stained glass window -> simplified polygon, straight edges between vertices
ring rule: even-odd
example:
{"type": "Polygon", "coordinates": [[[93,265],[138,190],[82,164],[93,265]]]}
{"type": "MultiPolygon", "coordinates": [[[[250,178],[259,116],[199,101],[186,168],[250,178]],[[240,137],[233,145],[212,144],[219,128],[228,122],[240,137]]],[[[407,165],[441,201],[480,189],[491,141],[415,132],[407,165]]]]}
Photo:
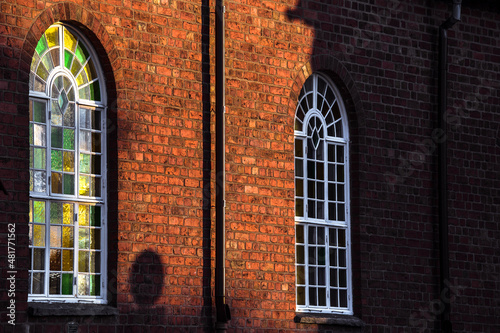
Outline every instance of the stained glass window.
{"type": "Polygon", "coordinates": [[[30,185],[29,242],[31,261],[29,299],[33,301],[53,300],[76,301],[83,299],[105,302],[105,269],[106,198],[105,193],[105,135],[103,123],[105,116],[104,94],[101,90],[102,75],[95,54],[82,36],[72,29],[61,24],[56,24],[48,28],[38,42],[32,59],[30,79],[29,129],[30,133],[30,185]]]}
{"type": "Polygon", "coordinates": [[[313,74],[306,81],[301,91],[296,111],[295,126],[295,194],[296,246],[296,299],[297,311],[320,312],[327,312],[345,314],[352,314],[351,272],[350,265],[348,187],[348,144],[346,115],[340,94],[333,83],[327,77],[320,74],[313,74]]]}

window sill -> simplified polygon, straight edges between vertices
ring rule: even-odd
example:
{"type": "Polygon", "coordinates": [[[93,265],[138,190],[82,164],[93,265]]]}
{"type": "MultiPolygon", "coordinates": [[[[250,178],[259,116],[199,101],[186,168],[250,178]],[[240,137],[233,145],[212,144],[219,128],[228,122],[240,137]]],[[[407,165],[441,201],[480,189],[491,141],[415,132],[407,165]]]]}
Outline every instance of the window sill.
{"type": "Polygon", "coordinates": [[[319,313],[297,313],[294,319],[294,323],[308,324],[331,325],[343,326],[358,327],[364,327],[364,322],[360,319],[354,316],[350,315],[329,314],[319,313]]]}
{"type": "Polygon", "coordinates": [[[108,305],[94,304],[68,303],[53,303],[31,302],[28,305],[28,313],[32,316],[40,317],[43,316],[113,316],[119,314],[118,309],[108,305]]]}

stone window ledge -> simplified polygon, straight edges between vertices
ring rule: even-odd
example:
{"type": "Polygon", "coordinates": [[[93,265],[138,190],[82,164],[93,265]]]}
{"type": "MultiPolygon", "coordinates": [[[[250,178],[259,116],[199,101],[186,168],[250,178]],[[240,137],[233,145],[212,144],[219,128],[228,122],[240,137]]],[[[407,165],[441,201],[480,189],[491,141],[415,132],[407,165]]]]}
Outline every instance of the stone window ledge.
{"type": "Polygon", "coordinates": [[[360,319],[354,316],[350,315],[327,314],[321,313],[296,313],[294,320],[295,323],[308,324],[331,325],[343,326],[358,327],[364,327],[364,322],[360,319]]]}
{"type": "Polygon", "coordinates": [[[96,304],[68,303],[53,303],[31,302],[28,305],[28,311],[29,315],[38,317],[45,316],[114,316],[119,314],[118,309],[108,305],[96,304]]]}

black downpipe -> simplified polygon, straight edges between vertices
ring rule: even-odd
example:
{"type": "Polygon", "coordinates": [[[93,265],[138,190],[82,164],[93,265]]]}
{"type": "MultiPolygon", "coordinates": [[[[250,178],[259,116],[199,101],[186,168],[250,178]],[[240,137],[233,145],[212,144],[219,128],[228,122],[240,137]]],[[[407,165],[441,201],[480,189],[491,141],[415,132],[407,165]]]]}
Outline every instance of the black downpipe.
{"type": "MultiPolygon", "coordinates": [[[[448,290],[450,277],[449,270],[448,215],[448,200],[447,177],[447,125],[446,121],[447,103],[447,89],[448,47],[447,45],[448,41],[447,30],[460,20],[461,0],[453,0],[453,13],[439,28],[439,88],[438,92],[439,98],[439,126],[443,140],[439,143],[438,154],[438,160],[439,168],[438,172],[439,200],[439,223],[440,275],[440,291],[448,290]]],[[[450,302],[443,301],[444,307],[441,316],[441,333],[452,333],[452,326],[450,318],[451,306],[450,302]]]]}
{"type": "Polygon", "coordinates": [[[223,0],[216,0],[215,15],[215,30],[216,84],[216,122],[215,126],[216,136],[216,146],[215,150],[216,158],[216,183],[215,187],[216,215],[216,249],[215,272],[215,294],[216,316],[215,330],[219,333],[227,332],[227,324],[230,318],[229,308],[225,301],[225,45],[224,16],[225,8],[223,4],[223,0]]]}

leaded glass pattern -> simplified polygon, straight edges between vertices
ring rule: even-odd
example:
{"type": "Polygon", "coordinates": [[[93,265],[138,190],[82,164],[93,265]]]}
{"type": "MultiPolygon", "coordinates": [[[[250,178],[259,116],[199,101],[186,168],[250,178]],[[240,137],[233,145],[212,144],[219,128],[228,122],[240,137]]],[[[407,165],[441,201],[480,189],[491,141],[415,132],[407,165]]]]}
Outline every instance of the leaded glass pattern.
{"type": "Polygon", "coordinates": [[[103,302],[105,255],[105,167],[105,144],[104,129],[105,109],[99,84],[102,80],[99,68],[92,51],[81,37],[63,25],[57,24],[50,27],[42,36],[36,47],[31,67],[30,84],[30,164],[30,200],[29,233],[31,262],[29,300],[67,300],[91,299],[103,302]]]}
{"type": "Polygon", "coordinates": [[[348,193],[348,143],[346,118],[340,95],[333,84],[324,75],[314,74],[306,80],[299,97],[295,121],[295,171],[296,251],[296,302],[298,311],[316,311],[348,314],[352,313],[350,265],[348,193]]]}

